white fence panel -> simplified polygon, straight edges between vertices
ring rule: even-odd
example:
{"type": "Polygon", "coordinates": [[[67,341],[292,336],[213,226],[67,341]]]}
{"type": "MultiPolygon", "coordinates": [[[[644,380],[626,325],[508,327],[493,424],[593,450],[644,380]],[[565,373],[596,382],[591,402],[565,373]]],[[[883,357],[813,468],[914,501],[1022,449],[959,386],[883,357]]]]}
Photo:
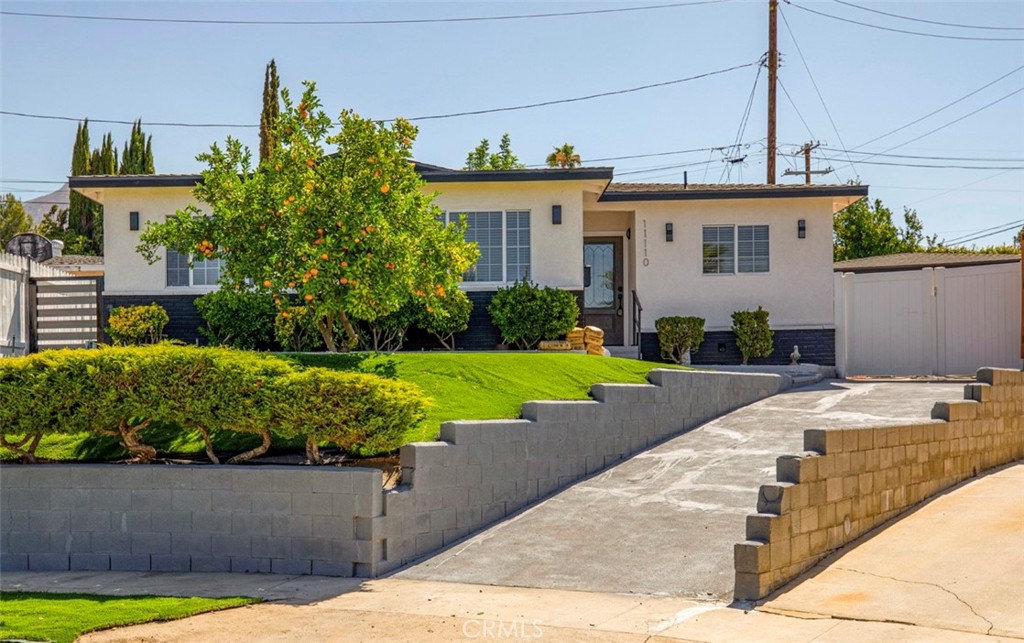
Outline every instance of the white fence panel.
{"type": "Polygon", "coordinates": [[[29,349],[29,281],[30,277],[69,277],[68,272],[35,262],[27,258],[0,251],[0,356],[25,355],[29,349]]]}
{"type": "Polygon", "coordinates": [[[970,374],[982,367],[1020,368],[1020,354],[1021,298],[1021,272],[1019,263],[949,269],[940,268],[935,270],[941,324],[939,332],[944,341],[938,344],[938,373],[970,374]]]}
{"type": "Polygon", "coordinates": [[[1021,288],[1021,266],[1015,263],[957,268],[926,268],[922,270],[859,274],[848,273],[836,277],[837,367],[841,375],[918,375],[973,374],[980,367],[1020,368],[1021,288]]]}
{"type": "Polygon", "coordinates": [[[911,272],[853,275],[844,275],[847,292],[847,344],[849,348],[847,367],[849,372],[855,374],[901,374],[930,372],[933,337],[922,331],[928,328],[931,320],[931,271],[913,271],[911,272]]]}

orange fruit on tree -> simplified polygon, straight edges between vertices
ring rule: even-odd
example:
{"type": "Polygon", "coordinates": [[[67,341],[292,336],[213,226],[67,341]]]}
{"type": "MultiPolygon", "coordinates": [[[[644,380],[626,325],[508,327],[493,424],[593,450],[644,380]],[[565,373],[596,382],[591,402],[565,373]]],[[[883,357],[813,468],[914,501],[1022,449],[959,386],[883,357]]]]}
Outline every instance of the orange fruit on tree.
{"type": "Polygon", "coordinates": [[[328,260],[328,255],[327,253],[323,253],[321,256],[321,259],[324,260],[328,260]]]}
{"type": "Polygon", "coordinates": [[[341,278],[339,281],[340,284],[345,285],[348,283],[348,279],[346,278],[341,278]]]}
{"type": "Polygon", "coordinates": [[[289,312],[285,311],[281,313],[282,318],[286,318],[284,319],[290,318],[291,314],[289,312]]]}
{"type": "Polygon", "coordinates": [[[318,228],[317,232],[318,234],[318,235],[322,236],[325,234],[325,230],[322,228],[318,228]]]}
{"type": "Polygon", "coordinates": [[[317,276],[318,274],[318,269],[316,268],[312,268],[309,272],[310,275],[313,276],[317,276]]]}
{"type": "Polygon", "coordinates": [[[307,164],[309,167],[313,167],[314,165],[314,160],[312,159],[307,159],[307,164]]]}
{"type": "Polygon", "coordinates": [[[385,184],[381,186],[380,190],[382,194],[386,194],[390,192],[390,188],[388,184],[385,184]]]}
{"type": "Polygon", "coordinates": [[[294,288],[296,287],[296,283],[293,281],[288,283],[289,287],[290,288],[294,288]]]}
{"type": "Polygon", "coordinates": [[[307,301],[312,301],[313,297],[314,298],[312,294],[306,294],[303,298],[307,301]]]}
{"type": "Polygon", "coordinates": [[[340,263],[341,267],[345,268],[349,265],[347,261],[343,261],[340,263]]]}
{"type": "Polygon", "coordinates": [[[264,285],[264,286],[268,288],[272,287],[272,282],[269,280],[265,280],[264,285]]]}
{"type": "Polygon", "coordinates": [[[312,190],[314,186],[312,182],[307,182],[305,185],[305,189],[308,191],[310,191],[312,190]]]}

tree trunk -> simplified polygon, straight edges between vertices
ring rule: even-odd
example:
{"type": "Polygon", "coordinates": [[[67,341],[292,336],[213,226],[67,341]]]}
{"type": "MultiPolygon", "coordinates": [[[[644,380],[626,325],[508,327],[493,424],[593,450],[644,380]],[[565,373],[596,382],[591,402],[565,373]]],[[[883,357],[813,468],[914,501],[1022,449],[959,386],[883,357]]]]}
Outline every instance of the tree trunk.
{"type": "Polygon", "coordinates": [[[271,444],[271,436],[269,431],[264,430],[260,432],[262,439],[261,445],[228,459],[227,464],[236,464],[247,461],[262,455],[267,452],[271,444]]]}
{"type": "MultiPolygon", "coordinates": [[[[316,322],[317,327],[323,338],[328,352],[337,352],[334,340],[333,331],[333,316],[328,315],[326,319],[322,318],[318,318],[316,322]]],[[[310,311],[308,314],[312,314],[310,311]]]]}
{"type": "Polygon", "coordinates": [[[350,349],[356,346],[358,341],[358,335],[347,316],[345,312],[340,312],[340,318],[344,328],[348,336],[350,349]]]}
{"type": "Polygon", "coordinates": [[[206,429],[202,427],[197,427],[197,429],[203,437],[205,446],[205,451],[209,459],[215,464],[220,464],[220,460],[215,454],[210,436],[206,429]]]}
{"type": "Polygon", "coordinates": [[[123,420],[119,423],[119,430],[121,438],[121,444],[129,453],[134,461],[141,463],[148,463],[156,458],[157,452],[154,447],[141,443],[138,438],[138,432],[149,426],[152,420],[148,419],[133,427],[128,427],[127,421],[123,420]]]}
{"type": "Polygon", "coordinates": [[[315,465],[323,465],[323,459],[318,446],[314,438],[310,436],[311,437],[307,437],[306,446],[307,463],[315,465]]]}
{"type": "Polygon", "coordinates": [[[26,434],[21,440],[14,442],[9,442],[4,434],[0,434],[0,445],[18,454],[24,462],[35,464],[36,462],[34,452],[41,438],[41,433],[26,434]],[[31,441],[26,451],[20,447],[31,441]]]}

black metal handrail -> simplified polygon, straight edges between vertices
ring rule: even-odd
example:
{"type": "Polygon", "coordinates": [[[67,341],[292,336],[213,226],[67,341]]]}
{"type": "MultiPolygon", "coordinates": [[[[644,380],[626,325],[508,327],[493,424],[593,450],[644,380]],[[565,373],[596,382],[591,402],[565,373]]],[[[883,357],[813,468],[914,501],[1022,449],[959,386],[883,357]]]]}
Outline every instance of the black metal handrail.
{"type": "Polygon", "coordinates": [[[637,358],[641,360],[643,359],[641,344],[641,324],[643,308],[636,291],[631,290],[633,310],[632,319],[632,329],[633,341],[637,351],[637,358]]]}

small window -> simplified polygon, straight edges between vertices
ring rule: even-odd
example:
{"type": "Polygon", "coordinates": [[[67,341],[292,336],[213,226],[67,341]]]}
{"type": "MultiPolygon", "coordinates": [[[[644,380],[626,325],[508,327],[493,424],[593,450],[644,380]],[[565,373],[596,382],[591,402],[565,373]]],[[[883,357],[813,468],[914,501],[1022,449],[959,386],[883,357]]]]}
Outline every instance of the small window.
{"type": "MultiPolygon", "coordinates": [[[[202,259],[194,256],[191,269],[188,262],[188,256],[168,248],[166,252],[166,287],[215,286],[219,282],[222,263],[221,259],[202,259]]],[[[172,215],[166,218],[171,219],[172,215]]]]}
{"type": "Polygon", "coordinates": [[[703,231],[702,247],[703,257],[703,274],[731,274],[735,272],[734,228],[730,226],[704,226],[703,231]]]}
{"type": "Polygon", "coordinates": [[[189,286],[189,269],[187,256],[171,249],[167,249],[166,258],[166,283],[168,287],[176,287],[189,286]]]}

